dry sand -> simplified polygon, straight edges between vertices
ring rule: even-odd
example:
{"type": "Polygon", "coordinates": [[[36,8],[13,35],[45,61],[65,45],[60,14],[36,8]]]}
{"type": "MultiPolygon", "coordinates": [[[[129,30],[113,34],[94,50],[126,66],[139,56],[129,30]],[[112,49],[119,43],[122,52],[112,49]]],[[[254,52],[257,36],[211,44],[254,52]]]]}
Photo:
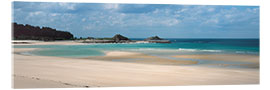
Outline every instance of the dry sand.
{"type": "MultiPolygon", "coordinates": [[[[215,85],[248,84],[259,84],[259,69],[251,69],[229,68],[214,68],[194,66],[183,66],[167,65],[145,64],[134,63],[116,62],[100,60],[97,60],[90,58],[81,59],[77,58],[63,58],[59,57],[39,56],[28,56],[24,55],[14,54],[14,88],[38,88],[73,87],[97,87],[132,86],[164,86],[187,85],[215,85]]],[[[100,57],[98,58],[126,57],[130,58],[133,57],[142,57],[147,58],[151,60],[158,59],[158,58],[137,53],[117,52],[108,52],[106,57],[100,57]]],[[[26,49],[15,48],[13,52],[21,52],[31,50],[35,50],[30,48],[26,49]]]]}

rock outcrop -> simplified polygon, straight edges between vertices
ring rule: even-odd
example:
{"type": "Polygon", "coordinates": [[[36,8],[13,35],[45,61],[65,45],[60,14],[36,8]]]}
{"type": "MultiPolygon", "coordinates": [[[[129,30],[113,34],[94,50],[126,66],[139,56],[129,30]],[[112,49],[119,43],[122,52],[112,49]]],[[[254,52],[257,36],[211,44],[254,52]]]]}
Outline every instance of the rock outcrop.
{"type": "Polygon", "coordinates": [[[152,36],[154,37],[149,37],[145,39],[146,41],[153,40],[164,40],[162,39],[157,36],[152,36]]]}
{"type": "Polygon", "coordinates": [[[87,39],[81,42],[84,43],[171,43],[170,40],[165,40],[158,37],[159,36],[150,37],[144,40],[131,40],[128,38],[119,34],[116,34],[114,37],[110,38],[97,38],[87,39]]]}
{"type": "Polygon", "coordinates": [[[123,43],[131,40],[129,39],[128,38],[123,36],[119,34],[117,34],[113,37],[111,38],[117,43],[123,43]]]}
{"type": "Polygon", "coordinates": [[[165,40],[157,36],[152,36],[154,37],[150,37],[145,39],[144,40],[150,43],[171,43],[170,40],[165,40]]]}

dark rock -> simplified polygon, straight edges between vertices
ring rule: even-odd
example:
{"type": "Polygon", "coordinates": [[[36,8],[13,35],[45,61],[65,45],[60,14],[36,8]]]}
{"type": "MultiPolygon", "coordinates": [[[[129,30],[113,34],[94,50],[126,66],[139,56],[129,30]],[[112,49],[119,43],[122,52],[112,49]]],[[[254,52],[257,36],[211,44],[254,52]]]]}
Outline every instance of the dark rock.
{"type": "Polygon", "coordinates": [[[146,41],[153,40],[164,40],[162,39],[157,36],[152,36],[154,37],[150,37],[145,39],[146,41]]]}
{"type": "Polygon", "coordinates": [[[155,36],[147,38],[144,40],[150,43],[171,43],[170,40],[165,40],[157,36],[155,36]]]}
{"type": "Polygon", "coordinates": [[[129,41],[131,39],[127,39],[129,38],[123,36],[119,34],[116,34],[113,38],[113,40],[117,43],[125,41],[129,41]]]}

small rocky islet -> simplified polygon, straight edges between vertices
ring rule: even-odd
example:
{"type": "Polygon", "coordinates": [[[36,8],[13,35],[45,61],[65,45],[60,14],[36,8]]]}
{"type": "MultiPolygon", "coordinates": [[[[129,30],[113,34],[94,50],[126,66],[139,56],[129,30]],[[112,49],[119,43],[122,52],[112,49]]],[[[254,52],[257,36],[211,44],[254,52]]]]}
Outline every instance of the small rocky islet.
{"type": "Polygon", "coordinates": [[[128,38],[119,34],[117,34],[111,38],[96,38],[86,39],[80,42],[85,43],[171,43],[170,40],[166,40],[158,37],[158,36],[149,37],[143,40],[131,40],[128,38]]]}

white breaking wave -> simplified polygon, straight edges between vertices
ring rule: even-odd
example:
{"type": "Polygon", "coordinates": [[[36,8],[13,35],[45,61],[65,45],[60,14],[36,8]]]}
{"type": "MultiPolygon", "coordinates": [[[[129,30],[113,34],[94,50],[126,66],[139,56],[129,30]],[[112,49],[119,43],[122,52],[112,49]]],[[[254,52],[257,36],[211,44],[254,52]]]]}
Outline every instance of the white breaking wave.
{"type": "Polygon", "coordinates": [[[190,51],[194,52],[195,51],[199,51],[196,49],[184,49],[180,48],[177,50],[182,51],[190,51]]]}
{"type": "Polygon", "coordinates": [[[177,52],[181,51],[186,52],[222,52],[222,50],[215,50],[201,49],[187,49],[179,48],[178,50],[176,49],[167,49],[153,48],[139,48],[137,49],[130,49],[128,50],[135,51],[164,51],[171,52],[169,51],[173,52],[177,52]]]}
{"type": "Polygon", "coordinates": [[[202,50],[200,51],[212,52],[222,52],[222,50],[202,50]]]}
{"type": "Polygon", "coordinates": [[[131,49],[129,50],[140,51],[175,51],[177,50],[169,49],[165,49],[151,48],[139,48],[137,49],[131,49]]]}
{"type": "Polygon", "coordinates": [[[176,49],[168,49],[154,48],[139,48],[137,49],[122,49],[125,51],[132,51],[145,52],[155,53],[164,52],[162,53],[169,52],[180,52],[176,49]]]}
{"type": "Polygon", "coordinates": [[[237,51],[234,53],[243,54],[258,54],[258,52],[254,52],[246,51],[237,51]]]}
{"type": "Polygon", "coordinates": [[[201,52],[222,52],[222,50],[214,50],[200,49],[184,49],[180,48],[177,50],[181,51],[185,51],[194,52],[196,51],[201,52]]]}
{"type": "Polygon", "coordinates": [[[25,55],[34,56],[34,54],[30,52],[22,52],[19,54],[25,55]]]}
{"type": "Polygon", "coordinates": [[[247,52],[244,51],[236,51],[235,53],[243,54],[247,52]]]}

